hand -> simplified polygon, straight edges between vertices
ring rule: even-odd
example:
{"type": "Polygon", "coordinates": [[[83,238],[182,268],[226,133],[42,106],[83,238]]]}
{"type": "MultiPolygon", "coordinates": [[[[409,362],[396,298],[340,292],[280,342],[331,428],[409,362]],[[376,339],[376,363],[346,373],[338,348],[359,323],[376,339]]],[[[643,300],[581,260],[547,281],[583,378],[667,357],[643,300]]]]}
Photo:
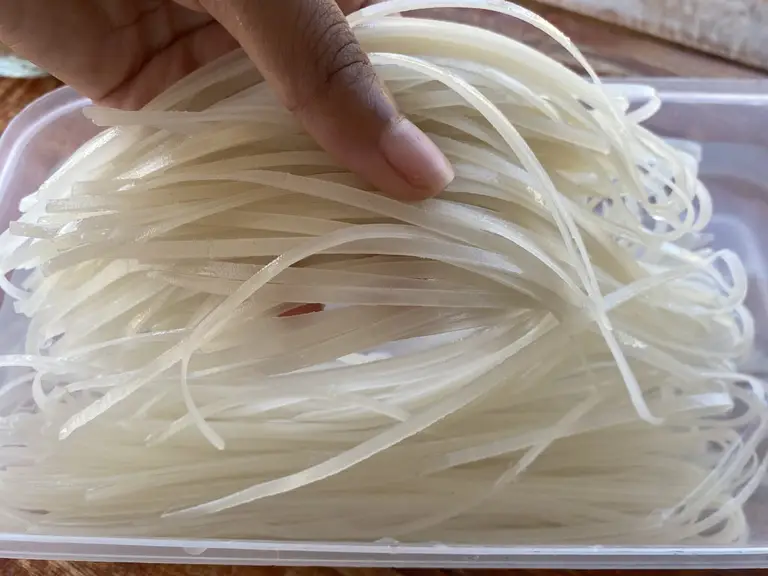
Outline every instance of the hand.
{"type": "Polygon", "coordinates": [[[0,40],[20,55],[37,64],[100,104],[130,109],[138,108],[164,89],[198,67],[241,45],[285,104],[296,115],[311,135],[337,160],[391,196],[412,201],[437,194],[453,179],[453,172],[443,153],[418,129],[399,114],[346,23],[343,14],[360,8],[366,0],[159,0],[0,0],[0,40]]]}

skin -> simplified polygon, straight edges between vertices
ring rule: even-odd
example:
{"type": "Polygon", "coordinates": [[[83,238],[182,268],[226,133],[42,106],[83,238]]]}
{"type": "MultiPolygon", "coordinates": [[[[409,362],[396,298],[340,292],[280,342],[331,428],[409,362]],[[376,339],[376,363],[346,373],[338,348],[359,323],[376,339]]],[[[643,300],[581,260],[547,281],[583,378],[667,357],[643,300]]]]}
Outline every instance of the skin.
{"type": "Polygon", "coordinates": [[[125,0],[0,0],[0,41],[98,103],[125,109],[137,109],[184,75],[240,46],[244,49],[288,109],[294,113],[308,131],[337,160],[391,196],[406,200],[418,200],[438,194],[453,178],[451,166],[436,146],[398,111],[346,23],[345,14],[365,6],[367,0],[125,0]]]}

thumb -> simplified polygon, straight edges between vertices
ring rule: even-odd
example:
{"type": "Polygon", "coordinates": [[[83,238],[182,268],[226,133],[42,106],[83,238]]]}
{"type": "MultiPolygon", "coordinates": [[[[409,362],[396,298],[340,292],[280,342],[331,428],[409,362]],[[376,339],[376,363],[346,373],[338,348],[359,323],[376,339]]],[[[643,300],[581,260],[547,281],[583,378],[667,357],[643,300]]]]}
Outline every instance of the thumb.
{"type": "Polygon", "coordinates": [[[340,162],[388,195],[402,200],[417,200],[439,194],[453,178],[453,171],[448,161],[433,142],[412,123],[401,115],[378,78],[366,55],[357,42],[342,12],[333,0],[202,0],[201,4],[236,38],[284,103],[299,119],[315,140],[340,162]]]}

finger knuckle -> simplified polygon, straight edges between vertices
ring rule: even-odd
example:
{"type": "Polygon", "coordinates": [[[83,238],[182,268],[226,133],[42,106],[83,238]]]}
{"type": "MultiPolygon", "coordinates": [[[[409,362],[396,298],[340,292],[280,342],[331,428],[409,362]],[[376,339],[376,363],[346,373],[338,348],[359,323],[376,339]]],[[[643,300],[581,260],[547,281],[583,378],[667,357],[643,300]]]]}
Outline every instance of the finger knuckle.
{"type": "Polygon", "coordinates": [[[317,103],[333,97],[337,93],[353,89],[357,90],[360,86],[370,82],[374,76],[370,63],[344,19],[339,17],[338,9],[320,2],[314,11],[307,16],[314,19],[312,27],[315,32],[309,45],[309,64],[310,72],[288,107],[295,112],[304,110],[317,103]]]}
{"type": "Polygon", "coordinates": [[[356,11],[373,3],[369,0],[338,0],[337,3],[341,10],[346,14],[356,11]]]}

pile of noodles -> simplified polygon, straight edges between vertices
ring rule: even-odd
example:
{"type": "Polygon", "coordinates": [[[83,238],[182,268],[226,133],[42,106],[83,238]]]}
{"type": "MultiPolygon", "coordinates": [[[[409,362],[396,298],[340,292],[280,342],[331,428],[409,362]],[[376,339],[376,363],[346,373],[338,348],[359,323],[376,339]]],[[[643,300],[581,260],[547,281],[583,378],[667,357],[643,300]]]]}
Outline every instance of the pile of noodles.
{"type": "Polygon", "coordinates": [[[551,25],[514,4],[489,0],[392,0],[349,16],[356,35],[403,112],[429,135],[451,161],[457,177],[438,198],[409,205],[387,198],[338,165],[303,132],[243,54],[236,52],[188,77],[136,113],[90,107],[88,117],[107,129],[76,152],[40,189],[21,201],[22,216],[0,237],[0,271],[7,305],[29,320],[25,342],[0,358],[6,383],[0,393],[0,529],[50,534],[424,541],[500,544],[742,542],[749,537],[743,507],[767,468],[761,449],[768,416],[762,383],[738,370],[753,351],[754,324],[745,306],[746,274],[736,254],[708,247],[703,231],[712,216],[711,198],[697,176],[697,158],[641,127],[661,104],[653,89],[635,85],[601,85],[573,45],[551,25]],[[593,77],[587,80],[531,47],[479,28],[425,19],[391,17],[410,9],[448,6],[495,10],[530,22],[563,44],[593,77]],[[302,315],[284,315],[302,304],[323,304],[302,315]]]}

